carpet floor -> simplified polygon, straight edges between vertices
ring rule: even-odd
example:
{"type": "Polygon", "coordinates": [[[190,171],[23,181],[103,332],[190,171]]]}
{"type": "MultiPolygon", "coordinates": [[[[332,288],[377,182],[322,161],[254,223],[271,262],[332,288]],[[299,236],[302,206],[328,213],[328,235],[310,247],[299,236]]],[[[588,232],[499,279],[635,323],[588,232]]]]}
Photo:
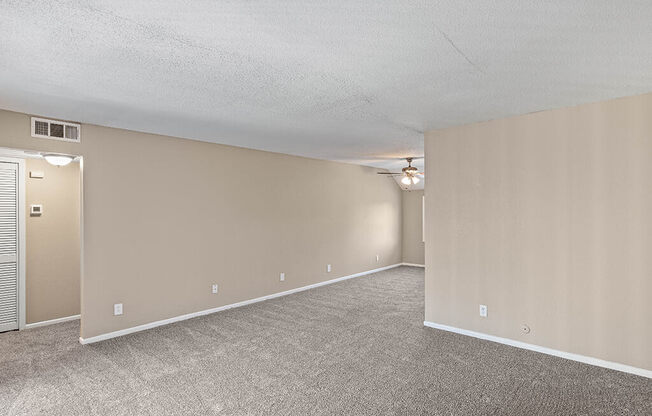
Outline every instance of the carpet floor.
{"type": "Polygon", "coordinates": [[[402,267],[347,281],[86,346],[78,344],[78,321],[0,335],[0,414],[7,415],[418,415],[652,415],[652,380],[429,328],[423,327],[423,269],[402,267]]]}

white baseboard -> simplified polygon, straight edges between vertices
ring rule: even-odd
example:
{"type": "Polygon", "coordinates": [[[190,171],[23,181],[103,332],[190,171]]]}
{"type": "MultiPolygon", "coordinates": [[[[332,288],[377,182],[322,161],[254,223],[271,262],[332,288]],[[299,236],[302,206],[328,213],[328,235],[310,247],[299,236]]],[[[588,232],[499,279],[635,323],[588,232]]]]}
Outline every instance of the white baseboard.
{"type": "Polygon", "coordinates": [[[75,315],[71,316],[59,318],[58,318],[50,320],[33,323],[27,324],[25,325],[25,329],[35,328],[49,325],[61,323],[69,321],[76,320],[80,319],[80,315],[75,315]]]}
{"type": "Polygon", "coordinates": [[[79,342],[84,345],[101,341],[133,333],[197,317],[206,315],[263,301],[288,295],[353,278],[378,272],[401,266],[401,263],[362,272],[333,279],[281,292],[276,293],[253,299],[196,312],[178,316],[141,325],[87,338],[79,337],[79,342]]]}
{"type": "Polygon", "coordinates": [[[425,264],[421,264],[407,263],[401,263],[402,267],[403,266],[420,267],[425,268],[425,264]]]}
{"type": "Polygon", "coordinates": [[[648,378],[652,378],[652,370],[648,370],[627,365],[604,360],[573,353],[566,352],[510,339],[458,328],[446,325],[424,321],[424,326],[473,337],[524,349],[542,353],[588,364],[601,367],[633,374],[648,378]]]}

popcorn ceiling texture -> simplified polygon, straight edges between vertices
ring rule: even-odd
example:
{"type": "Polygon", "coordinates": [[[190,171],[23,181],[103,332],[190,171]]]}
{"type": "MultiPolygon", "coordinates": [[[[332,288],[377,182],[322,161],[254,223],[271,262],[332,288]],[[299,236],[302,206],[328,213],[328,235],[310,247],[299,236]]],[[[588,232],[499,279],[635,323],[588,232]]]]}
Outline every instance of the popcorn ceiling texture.
{"type": "Polygon", "coordinates": [[[176,1],[19,1],[0,1],[0,108],[109,126],[293,154],[398,169],[404,162],[382,158],[423,154],[423,132],[427,130],[652,91],[652,24],[652,2],[614,1],[420,1],[176,1]]]}

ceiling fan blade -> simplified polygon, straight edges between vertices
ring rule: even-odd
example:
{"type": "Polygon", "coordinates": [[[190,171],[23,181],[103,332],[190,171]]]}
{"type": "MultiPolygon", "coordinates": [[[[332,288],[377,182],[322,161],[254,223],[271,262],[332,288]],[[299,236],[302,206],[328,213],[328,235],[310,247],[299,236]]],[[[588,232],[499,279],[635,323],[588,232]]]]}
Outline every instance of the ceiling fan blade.
{"type": "Polygon", "coordinates": [[[400,175],[403,173],[399,173],[385,172],[377,172],[377,174],[386,175],[400,175]]]}

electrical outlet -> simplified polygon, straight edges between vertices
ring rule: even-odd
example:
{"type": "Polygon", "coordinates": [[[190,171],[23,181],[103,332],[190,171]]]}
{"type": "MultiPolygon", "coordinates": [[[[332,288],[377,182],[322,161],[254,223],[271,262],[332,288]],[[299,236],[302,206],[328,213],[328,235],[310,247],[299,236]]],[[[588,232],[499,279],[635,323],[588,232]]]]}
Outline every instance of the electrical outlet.
{"type": "Polygon", "coordinates": [[[327,267],[327,271],[329,274],[332,270],[331,264],[328,264],[327,267]]]}
{"type": "Polygon", "coordinates": [[[488,309],[486,305],[479,305],[479,313],[481,317],[487,317],[488,313],[488,309]]]}
{"type": "Polygon", "coordinates": [[[285,279],[285,273],[281,272],[283,273],[280,273],[280,281],[284,281],[285,279]]]}
{"type": "Polygon", "coordinates": [[[114,316],[122,315],[123,313],[123,304],[119,303],[120,304],[114,304],[114,316]]]}
{"type": "Polygon", "coordinates": [[[218,292],[218,284],[213,284],[212,287],[212,292],[213,294],[217,294],[218,292]]]}
{"type": "Polygon", "coordinates": [[[378,253],[376,256],[376,262],[379,262],[380,257],[378,253]]]}

